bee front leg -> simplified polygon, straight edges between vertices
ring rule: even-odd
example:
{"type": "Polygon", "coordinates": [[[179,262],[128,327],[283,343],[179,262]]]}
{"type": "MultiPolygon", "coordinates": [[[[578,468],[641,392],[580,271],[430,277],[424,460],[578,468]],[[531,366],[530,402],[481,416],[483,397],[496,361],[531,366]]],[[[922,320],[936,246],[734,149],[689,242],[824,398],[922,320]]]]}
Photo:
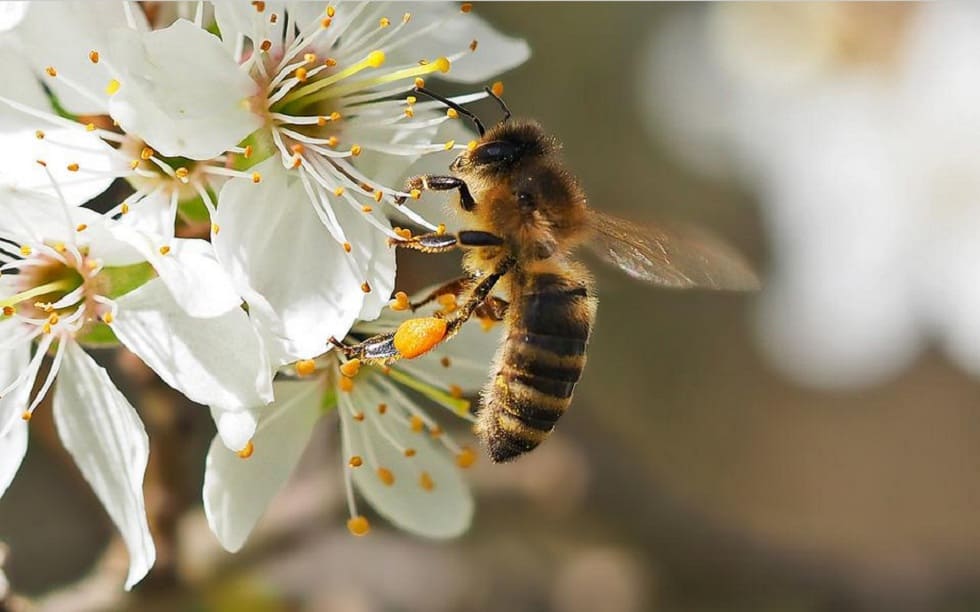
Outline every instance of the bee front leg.
{"type": "MultiPolygon", "coordinates": [[[[458,190],[460,197],[460,204],[463,209],[469,211],[475,207],[475,202],[466,184],[463,180],[453,176],[422,175],[413,177],[407,182],[407,189],[420,191],[431,190],[437,191],[458,190]]],[[[404,196],[395,197],[395,203],[402,204],[408,199],[404,196]]]]}

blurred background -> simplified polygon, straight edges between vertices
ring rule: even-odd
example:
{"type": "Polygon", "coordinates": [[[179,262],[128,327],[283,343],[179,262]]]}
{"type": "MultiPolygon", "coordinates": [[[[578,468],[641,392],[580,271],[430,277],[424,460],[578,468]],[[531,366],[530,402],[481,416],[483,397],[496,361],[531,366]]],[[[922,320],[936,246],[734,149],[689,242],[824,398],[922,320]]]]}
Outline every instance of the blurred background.
{"type": "MultiPolygon", "coordinates": [[[[532,60],[504,78],[507,102],[517,115],[536,117],[563,142],[567,165],[579,176],[596,208],[644,223],[666,218],[709,228],[745,253],[766,279],[759,295],[664,291],[642,286],[596,263],[601,302],[587,370],[573,406],[548,444],[512,466],[480,464],[469,472],[479,503],[472,531],[457,542],[431,543],[400,534],[376,519],[370,537],[354,539],[346,532],[335,431],[325,422],[301,469],[241,554],[227,556],[208,533],[198,506],[203,457],[214,430],[203,408],[181,406],[124,358],[112,365],[126,371],[157,452],[172,453],[177,471],[152,475],[147,496],[176,542],[130,603],[139,609],[264,610],[555,610],[560,612],[670,610],[968,610],[980,608],[980,383],[980,288],[975,267],[980,255],[980,11],[967,4],[793,4],[479,3],[476,10],[505,32],[528,39],[532,60]]],[[[113,549],[111,524],[55,438],[48,408],[32,420],[32,451],[0,506],[0,540],[10,547],[4,570],[13,588],[56,609],[112,609],[121,581],[99,583],[92,564],[126,563],[113,549]]],[[[408,291],[454,275],[455,258],[406,256],[401,262],[399,285],[408,291]]],[[[493,118],[492,103],[476,107],[493,118]]]]}

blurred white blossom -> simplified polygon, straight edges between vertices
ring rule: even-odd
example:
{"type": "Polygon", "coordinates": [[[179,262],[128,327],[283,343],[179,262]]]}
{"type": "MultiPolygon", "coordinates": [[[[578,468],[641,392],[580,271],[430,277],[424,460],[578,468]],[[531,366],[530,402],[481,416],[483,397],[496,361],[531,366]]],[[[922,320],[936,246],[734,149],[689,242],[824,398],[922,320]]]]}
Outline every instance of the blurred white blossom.
{"type": "Polygon", "coordinates": [[[658,109],[651,127],[669,139],[670,145],[699,169],[714,173],[735,170],[759,195],[772,249],[772,265],[757,313],[760,340],[774,364],[802,382],[833,388],[878,382],[907,366],[928,342],[936,342],[965,369],[980,374],[980,284],[973,282],[980,256],[980,160],[975,151],[980,133],[980,10],[967,2],[887,5],[846,4],[718,5],[672,18],[653,40],[643,95],[658,109]]]}

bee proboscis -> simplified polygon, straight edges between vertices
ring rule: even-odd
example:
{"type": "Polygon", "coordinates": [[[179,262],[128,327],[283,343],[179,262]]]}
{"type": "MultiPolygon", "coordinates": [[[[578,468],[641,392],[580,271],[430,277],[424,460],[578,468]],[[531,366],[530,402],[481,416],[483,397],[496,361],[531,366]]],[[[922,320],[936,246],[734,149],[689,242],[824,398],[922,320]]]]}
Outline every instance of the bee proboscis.
{"type": "Polygon", "coordinates": [[[415,305],[413,309],[448,293],[464,298],[456,311],[444,316],[446,324],[433,326],[430,318],[418,333],[410,320],[396,331],[372,337],[354,346],[339,346],[349,358],[385,362],[418,355],[454,335],[472,315],[505,322],[506,334],[494,360],[489,381],[483,390],[476,428],[494,462],[509,461],[535,448],[548,436],[569,404],[586,362],[586,349],[596,315],[597,299],[593,281],[586,268],[573,258],[573,250],[584,245],[634,278],[665,287],[746,290],[758,287],[758,277],[737,253],[705,233],[644,227],[591,209],[577,180],[567,171],[558,155],[559,145],[536,121],[512,119],[506,104],[488,88],[504,113],[503,119],[488,131],[476,116],[452,101],[419,87],[416,92],[438,100],[473,122],[481,136],[475,145],[460,154],[450,165],[451,174],[418,176],[409,180],[408,190],[456,190],[466,229],[456,233],[434,232],[391,242],[396,246],[434,254],[464,248],[465,276],[449,282],[415,305]],[[506,299],[492,295],[497,289],[506,299]]]}

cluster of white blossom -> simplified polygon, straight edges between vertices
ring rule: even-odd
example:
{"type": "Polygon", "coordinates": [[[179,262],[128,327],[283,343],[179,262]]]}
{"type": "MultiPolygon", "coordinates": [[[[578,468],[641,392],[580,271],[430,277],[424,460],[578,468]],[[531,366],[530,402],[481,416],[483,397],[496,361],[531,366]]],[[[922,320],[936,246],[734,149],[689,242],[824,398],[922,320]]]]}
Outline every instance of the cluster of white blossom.
{"type": "Polygon", "coordinates": [[[473,461],[473,451],[456,445],[412,397],[425,396],[465,418],[470,416],[459,392],[479,388],[495,337],[477,327],[439,353],[386,370],[346,368],[342,374],[327,339],[388,328],[396,314],[385,309],[395,285],[395,258],[387,239],[398,235],[387,218],[396,211],[425,229],[437,226],[395,202],[420,195],[401,190],[402,175],[426,153],[462,149],[468,138],[454,111],[411,95],[411,89],[430,76],[474,85],[480,93],[454,98],[462,104],[483,97],[482,83],[528,58],[526,43],[498,34],[464,5],[230,1],[159,4],[150,10],[135,2],[25,2],[0,5],[0,81],[0,286],[0,496],[25,457],[30,416],[51,389],[58,434],[120,531],[131,557],[127,589],[143,578],[155,557],[142,494],[149,442],[136,410],[86,349],[122,345],[187,398],[209,407],[219,431],[207,458],[203,501],[210,526],[226,549],[237,550],[294,467],[318,418],[335,408],[339,414],[352,533],[366,533],[367,521],[355,508],[353,486],[384,516],[400,527],[431,537],[455,536],[467,527],[474,506],[458,469],[473,461]],[[100,214],[86,205],[122,178],[131,192],[100,214]]]}

